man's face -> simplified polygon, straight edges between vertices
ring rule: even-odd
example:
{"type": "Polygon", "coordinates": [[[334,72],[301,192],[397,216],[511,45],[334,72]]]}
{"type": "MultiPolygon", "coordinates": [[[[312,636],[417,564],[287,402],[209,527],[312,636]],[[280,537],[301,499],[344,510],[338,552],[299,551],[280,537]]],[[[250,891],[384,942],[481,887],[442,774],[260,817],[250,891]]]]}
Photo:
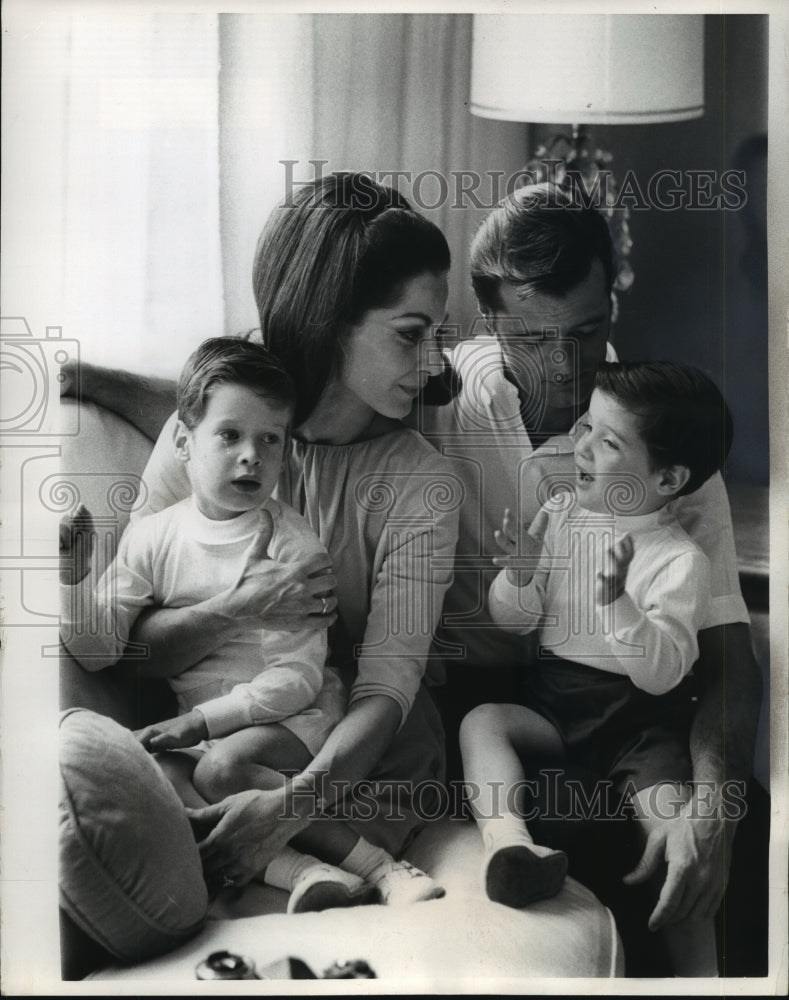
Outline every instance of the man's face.
{"type": "Polygon", "coordinates": [[[595,259],[586,279],[563,296],[539,292],[521,300],[513,286],[502,283],[499,289],[502,309],[495,314],[495,328],[510,377],[518,387],[527,424],[536,429],[543,427],[556,431],[569,430],[577,416],[586,409],[592,392],[596,367],[605,359],[610,320],[610,296],[602,263],[595,259]]]}

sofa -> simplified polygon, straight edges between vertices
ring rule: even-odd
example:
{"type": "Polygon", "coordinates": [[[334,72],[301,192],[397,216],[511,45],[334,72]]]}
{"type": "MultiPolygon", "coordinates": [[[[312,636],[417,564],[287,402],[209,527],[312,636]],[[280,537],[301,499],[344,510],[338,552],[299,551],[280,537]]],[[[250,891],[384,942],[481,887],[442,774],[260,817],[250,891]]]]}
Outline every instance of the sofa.
{"type": "MultiPolygon", "coordinates": [[[[377,906],[286,915],[286,893],[254,882],[241,891],[225,890],[209,901],[199,878],[199,856],[184,812],[159,770],[135,742],[130,730],[173,712],[163,682],[138,682],[122,664],[97,674],[84,671],[64,652],[61,658],[61,908],[63,912],[64,977],[97,979],[111,992],[110,983],[140,984],[140,990],[189,988],[199,964],[218,951],[243,956],[261,978],[290,978],[304,966],[320,978],[334,963],[365,961],[389,991],[511,992],[524,979],[532,990],[540,979],[617,977],[625,974],[622,947],[612,915],[588,889],[570,877],[557,897],[517,911],[488,900],[481,885],[481,842],[472,821],[447,815],[425,825],[405,856],[444,883],[446,897],[401,908],[377,906]],[[87,943],[97,947],[76,960],[73,951],[87,943]]],[[[60,477],[68,486],[73,503],[83,502],[93,515],[97,538],[94,554],[100,570],[112,553],[142,488],[140,477],[152,445],[127,422],[100,407],[67,399],[62,402],[79,432],[64,441],[60,477]]]]}

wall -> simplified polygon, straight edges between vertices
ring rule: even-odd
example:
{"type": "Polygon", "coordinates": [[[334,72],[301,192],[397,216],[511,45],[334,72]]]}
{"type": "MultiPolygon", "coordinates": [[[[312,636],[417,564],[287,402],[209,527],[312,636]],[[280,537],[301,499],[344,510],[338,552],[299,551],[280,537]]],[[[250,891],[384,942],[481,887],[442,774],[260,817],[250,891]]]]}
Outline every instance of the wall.
{"type": "MultiPolygon", "coordinates": [[[[767,16],[757,15],[707,16],[705,26],[705,115],[696,121],[646,126],[600,126],[593,129],[592,142],[612,152],[618,178],[632,169],[643,192],[647,189],[649,178],[660,169],[681,171],[685,190],[692,184],[688,171],[713,171],[718,175],[733,168],[746,169],[748,203],[734,212],[705,209],[668,211],[653,207],[631,211],[630,228],[634,244],[630,258],[636,279],[630,291],[620,297],[620,316],[613,339],[623,359],[673,359],[705,368],[725,392],[735,420],[735,440],[727,467],[727,480],[766,483],[768,476],[766,257],[766,220],[765,197],[766,151],[754,138],[767,134],[767,16]]],[[[532,136],[535,144],[550,134],[550,127],[533,127],[532,136]]],[[[721,188],[713,181],[712,194],[721,188]]]]}

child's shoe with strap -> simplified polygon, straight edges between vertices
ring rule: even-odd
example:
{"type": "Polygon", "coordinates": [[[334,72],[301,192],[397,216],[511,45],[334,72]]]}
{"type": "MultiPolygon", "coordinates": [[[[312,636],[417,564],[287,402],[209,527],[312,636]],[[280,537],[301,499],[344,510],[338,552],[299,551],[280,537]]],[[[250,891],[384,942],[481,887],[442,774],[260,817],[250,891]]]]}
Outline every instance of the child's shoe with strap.
{"type": "Polygon", "coordinates": [[[367,877],[368,881],[378,889],[381,902],[387,905],[400,905],[440,898],[445,895],[445,889],[424,872],[407,862],[389,859],[377,865],[367,877]]]}

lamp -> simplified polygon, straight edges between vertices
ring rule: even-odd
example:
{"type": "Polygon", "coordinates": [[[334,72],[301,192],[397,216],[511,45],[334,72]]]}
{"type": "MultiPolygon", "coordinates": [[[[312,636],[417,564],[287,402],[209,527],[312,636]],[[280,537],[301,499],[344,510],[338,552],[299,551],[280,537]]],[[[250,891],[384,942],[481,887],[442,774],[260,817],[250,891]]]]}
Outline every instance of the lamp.
{"type": "Polygon", "coordinates": [[[478,116],[515,121],[561,123],[639,124],[692,119],[703,115],[703,15],[577,15],[534,14],[528,15],[474,15],[470,111],[478,116]]]}
{"type": "MultiPolygon", "coordinates": [[[[580,124],[638,124],[680,121],[699,117],[704,113],[703,86],[704,43],[703,15],[551,14],[474,15],[470,109],[475,115],[496,119],[537,123],[572,124],[572,135],[558,134],[523,168],[536,180],[545,179],[545,163],[552,164],[552,178],[560,183],[573,173],[595,186],[603,169],[610,175],[611,154],[599,149],[591,153],[580,124]]],[[[607,203],[600,208],[608,214],[620,259],[619,289],[630,286],[633,277],[626,260],[630,245],[627,208],[613,209],[616,191],[610,183],[605,186],[607,203]]]]}

